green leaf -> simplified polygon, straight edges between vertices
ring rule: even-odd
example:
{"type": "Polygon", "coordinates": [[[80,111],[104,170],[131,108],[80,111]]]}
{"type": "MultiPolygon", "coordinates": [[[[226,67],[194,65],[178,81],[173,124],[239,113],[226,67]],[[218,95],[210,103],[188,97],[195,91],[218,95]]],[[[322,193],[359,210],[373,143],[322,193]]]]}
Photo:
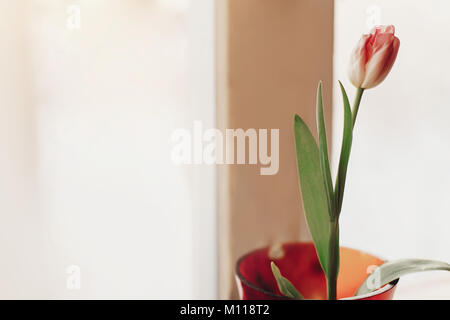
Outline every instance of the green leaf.
{"type": "Polygon", "coordinates": [[[274,276],[277,282],[278,287],[281,293],[285,296],[290,298],[303,300],[304,298],[303,297],[292,284],[289,280],[282,276],[282,275],[279,269],[272,260],[271,264],[271,268],[274,276]]]}
{"type": "Polygon", "coordinates": [[[320,263],[325,274],[328,278],[329,262],[331,221],[328,205],[327,192],[323,181],[320,163],[319,150],[315,140],[304,121],[297,115],[295,115],[294,128],[298,169],[303,206],[307,222],[316,250],[320,263]]]}
{"type": "Polygon", "coordinates": [[[348,97],[344,88],[341,82],[339,81],[340,86],[343,98],[344,112],[344,123],[342,143],[338,171],[336,180],[335,191],[334,197],[336,202],[335,207],[337,216],[339,216],[342,207],[345,184],[349,159],[351,150],[353,130],[352,115],[351,109],[348,97]]]}
{"type": "Polygon", "coordinates": [[[330,218],[335,219],[333,186],[330,169],[327,140],[323,106],[322,91],[322,82],[319,82],[317,93],[316,107],[317,113],[317,118],[318,138],[319,144],[320,164],[322,176],[324,182],[327,195],[328,210],[330,215],[330,218]]]}
{"type": "Polygon", "coordinates": [[[389,261],[378,267],[371,273],[358,290],[355,295],[361,295],[369,293],[380,288],[394,280],[408,274],[419,272],[437,270],[443,270],[450,271],[450,265],[444,262],[418,259],[401,259],[399,260],[389,261]]]}

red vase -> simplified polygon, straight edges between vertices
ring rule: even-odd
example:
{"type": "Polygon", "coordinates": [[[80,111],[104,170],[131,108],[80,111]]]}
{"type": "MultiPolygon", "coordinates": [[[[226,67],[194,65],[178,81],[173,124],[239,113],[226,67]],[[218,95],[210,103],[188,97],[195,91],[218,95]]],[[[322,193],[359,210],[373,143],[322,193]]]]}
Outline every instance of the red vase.
{"type": "MultiPolygon", "coordinates": [[[[236,277],[241,299],[246,300],[289,299],[281,295],[271,270],[270,262],[274,261],[286,278],[290,280],[305,299],[317,299],[322,300],[326,299],[326,280],[316,254],[315,248],[312,243],[288,243],[277,247],[265,248],[253,251],[239,259],[236,266],[236,277]]],[[[357,250],[340,247],[340,265],[337,289],[337,299],[366,300],[392,300],[398,279],[375,291],[362,296],[353,296],[366,277],[368,268],[382,264],[383,260],[375,256],[357,250]]]]}

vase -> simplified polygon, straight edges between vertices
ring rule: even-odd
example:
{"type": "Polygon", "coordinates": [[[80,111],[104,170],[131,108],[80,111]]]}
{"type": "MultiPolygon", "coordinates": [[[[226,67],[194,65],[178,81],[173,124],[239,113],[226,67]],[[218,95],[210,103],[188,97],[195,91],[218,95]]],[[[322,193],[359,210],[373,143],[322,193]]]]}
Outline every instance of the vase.
{"type": "MultiPolygon", "coordinates": [[[[283,276],[288,278],[305,299],[325,300],[327,296],[326,291],[326,279],[317,256],[313,243],[295,242],[297,243],[286,243],[281,245],[263,248],[250,252],[239,259],[235,269],[240,298],[244,300],[278,300],[289,299],[281,294],[271,270],[270,264],[273,260],[280,270],[283,276]]],[[[398,279],[370,293],[359,296],[354,296],[357,290],[367,277],[371,270],[384,262],[381,258],[355,249],[340,247],[340,264],[337,288],[337,299],[366,300],[392,300],[398,279]]]]}

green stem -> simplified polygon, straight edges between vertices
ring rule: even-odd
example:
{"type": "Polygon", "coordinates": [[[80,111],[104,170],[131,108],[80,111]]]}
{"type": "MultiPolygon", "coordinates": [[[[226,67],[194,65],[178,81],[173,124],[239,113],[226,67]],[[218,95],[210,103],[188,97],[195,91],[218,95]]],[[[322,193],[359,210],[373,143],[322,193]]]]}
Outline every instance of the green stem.
{"type": "Polygon", "coordinates": [[[356,120],[360,104],[361,100],[364,90],[364,88],[357,88],[356,94],[353,106],[352,113],[352,119],[353,127],[354,127],[356,120]]]}
{"type": "Polygon", "coordinates": [[[337,218],[332,222],[331,229],[330,242],[329,263],[329,267],[327,281],[327,294],[328,300],[337,300],[337,280],[339,269],[339,223],[337,218]]]}
{"type": "MultiPolygon", "coordinates": [[[[328,300],[336,300],[337,296],[337,278],[339,270],[339,212],[336,212],[334,220],[333,219],[330,234],[330,240],[329,263],[329,268],[327,278],[327,294],[328,300]]],[[[352,123],[354,128],[356,120],[364,89],[362,88],[357,88],[356,94],[353,106],[352,113],[352,123]]],[[[338,177],[340,176],[338,173],[338,177]]],[[[341,210],[337,209],[339,211],[341,210]]]]}

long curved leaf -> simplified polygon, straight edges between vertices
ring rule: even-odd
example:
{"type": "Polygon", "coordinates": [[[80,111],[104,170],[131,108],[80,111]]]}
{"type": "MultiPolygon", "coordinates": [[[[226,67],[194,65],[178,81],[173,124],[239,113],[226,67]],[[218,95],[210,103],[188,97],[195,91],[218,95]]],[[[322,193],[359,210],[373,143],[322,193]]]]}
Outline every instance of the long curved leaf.
{"type": "Polygon", "coordinates": [[[426,271],[441,270],[450,271],[450,265],[444,262],[419,259],[401,259],[397,260],[389,261],[378,267],[371,273],[358,290],[355,295],[360,295],[368,293],[378,289],[396,279],[408,274],[426,271]]]}
{"type": "Polygon", "coordinates": [[[272,272],[277,282],[278,287],[281,293],[285,296],[290,298],[303,300],[304,298],[303,297],[293,285],[290,281],[283,276],[282,275],[279,269],[272,260],[271,265],[272,272]]]}
{"type": "Polygon", "coordinates": [[[345,184],[349,159],[351,150],[353,130],[352,115],[351,109],[348,97],[346,93],[345,89],[340,81],[339,82],[342,94],[344,109],[344,123],[342,143],[338,171],[336,181],[335,189],[335,193],[334,197],[336,202],[335,207],[336,213],[338,217],[342,207],[345,184]]]}
{"type": "Polygon", "coordinates": [[[303,206],[307,222],[316,250],[320,263],[325,274],[328,276],[329,264],[330,240],[331,221],[330,214],[327,202],[327,192],[323,181],[320,164],[319,150],[315,140],[305,122],[297,115],[295,115],[294,128],[298,169],[303,206]]]}
{"type": "Polygon", "coordinates": [[[323,105],[322,90],[322,82],[319,82],[317,93],[316,105],[317,117],[317,126],[318,132],[319,150],[321,171],[327,194],[327,201],[329,209],[328,210],[330,214],[330,218],[335,219],[333,186],[330,169],[327,140],[326,129],[325,125],[323,105]]]}

